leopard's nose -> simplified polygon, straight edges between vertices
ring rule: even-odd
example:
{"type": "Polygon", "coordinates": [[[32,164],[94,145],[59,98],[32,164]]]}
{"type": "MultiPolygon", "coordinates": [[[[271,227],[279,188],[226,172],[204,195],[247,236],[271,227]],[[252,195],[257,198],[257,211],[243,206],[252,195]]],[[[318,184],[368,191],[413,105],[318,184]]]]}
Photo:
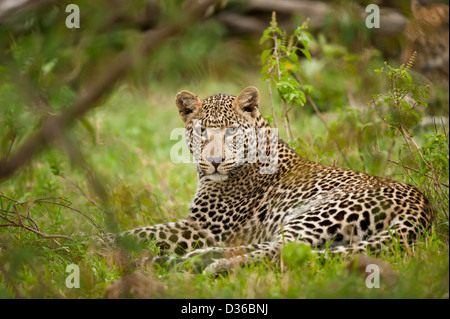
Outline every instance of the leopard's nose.
{"type": "Polygon", "coordinates": [[[224,160],[224,158],[220,157],[210,157],[206,159],[208,160],[208,162],[212,164],[216,171],[217,171],[217,170],[219,166],[224,160]]]}

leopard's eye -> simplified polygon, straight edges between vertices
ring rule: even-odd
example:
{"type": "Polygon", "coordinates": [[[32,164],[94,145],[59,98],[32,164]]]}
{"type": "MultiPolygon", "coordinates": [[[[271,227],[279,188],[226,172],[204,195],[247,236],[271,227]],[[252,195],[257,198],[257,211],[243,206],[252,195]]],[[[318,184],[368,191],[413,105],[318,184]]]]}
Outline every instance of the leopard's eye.
{"type": "Polygon", "coordinates": [[[203,128],[199,126],[194,126],[194,130],[196,134],[206,138],[207,136],[207,129],[203,128]]]}
{"type": "Polygon", "coordinates": [[[232,128],[226,128],[226,135],[229,136],[233,136],[237,134],[239,130],[239,128],[235,128],[231,127],[232,128]]]}

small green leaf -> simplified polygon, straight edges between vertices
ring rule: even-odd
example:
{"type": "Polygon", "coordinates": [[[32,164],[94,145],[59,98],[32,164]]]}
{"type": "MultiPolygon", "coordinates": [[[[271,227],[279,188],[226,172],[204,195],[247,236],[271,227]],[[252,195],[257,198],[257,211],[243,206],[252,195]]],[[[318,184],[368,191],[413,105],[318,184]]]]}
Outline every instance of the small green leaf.
{"type": "Polygon", "coordinates": [[[311,56],[308,50],[302,49],[299,50],[305,55],[305,56],[310,62],[311,60],[311,56]]]}

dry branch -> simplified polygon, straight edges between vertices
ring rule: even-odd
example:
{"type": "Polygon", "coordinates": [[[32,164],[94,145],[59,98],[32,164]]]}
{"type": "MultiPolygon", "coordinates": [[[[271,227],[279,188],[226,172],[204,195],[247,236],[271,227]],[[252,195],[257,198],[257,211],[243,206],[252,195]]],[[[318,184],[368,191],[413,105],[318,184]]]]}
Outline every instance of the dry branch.
{"type": "Polygon", "coordinates": [[[57,197],[52,197],[44,198],[28,201],[17,201],[0,193],[0,203],[2,204],[0,210],[0,219],[7,223],[0,223],[0,227],[16,227],[25,229],[36,234],[45,239],[52,239],[61,238],[69,240],[73,240],[73,238],[69,236],[57,234],[55,235],[49,235],[42,231],[31,215],[30,208],[36,204],[45,204],[58,205],[79,213],[89,220],[100,232],[103,232],[99,225],[94,222],[90,217],[78,210],[70,207],[70,202],[63,198],[57,197]],[[3,209],[3,198],[8,202],[7,209],[3,209]],[[21,207],[26,210],[27,214],[25,215],[20,212],[19,207],[21,207]]]}

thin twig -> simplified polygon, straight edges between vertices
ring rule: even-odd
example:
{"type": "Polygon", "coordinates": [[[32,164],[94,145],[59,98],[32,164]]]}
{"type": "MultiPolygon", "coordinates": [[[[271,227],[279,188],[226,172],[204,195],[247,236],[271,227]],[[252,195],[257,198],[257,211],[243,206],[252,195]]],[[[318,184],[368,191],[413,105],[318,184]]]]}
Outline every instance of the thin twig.
{"type": "Polygon", "coordinates": [[[345,163],[347,167],[351,167],[346,156],[342,150],[339,144],[339,142],[334,136],[331,131],[331,130],[325,120],[315,103],[309,94],[305,94],[306,98],[312,106],[317,115],[324,125],[328,133],[332,138],[336,145],[339,152],[343,158],[345,163]]]}
{"type": "MultiPolygon", "coordinates": [[[[387,161],[397,165],[401,167],[415,172],[420,174],[421,172],[418,170],[414,168],[409,167],[392,160],[388,159],[387,161]]],[[[438,182],[442,185],[448,188],[449,188],[449,185],[443,182],[438,182]]],[[[433,178],[430,175],[426,174],[423,175],[431,179],[433,178]]]]}
{"type": "Polygon", "coordinates": [[[16,138],[16,136],[13,132],[12,137],[9,149],[8,150],[7,154],[5,158],[8,159],[9,156],[14,143],[16,138]]]}
{"type": "Polygon", "coordinates": [[[270,79],[267,80],[268,86],[268,88],[270,100],[272,114],[273,118],[274,126],[278,129],[277,121],[276,120],[276,116],[274,108],[273,99],[271,83],[270,79]]]}
{"type": "Polygon", "coordinates": [[[410,147],[409,142],[411,142],[416,149],[424,164],[430,169],[431,175],[431,179],[435,186],[438,193],[441,197],[441,198],[445,198],[448,202],[449,199],[447,194],[442,190],[441,185],[438,181],[435,171],[434,166],[426,160],[419,145],[418,145],[414,139],[405,128],[401,125],[399,130],[403,137],[407,143],[411,153],[412,155],[413,153],[410,147]]]}
{"type": "Polygon", "coordinates": [[[64,176],[60,176],[63,180],[69,183],[77,188],[83,196],[84,197],[100,211],[101,211],[101,207],[96,203],[92,197],[88,196],[84,190],[76,183],[68,178],[64,176]]]}
{"type": "Polygon", "coordinates": [[[12,202],[12,207],[15,212],[2,209],[0,209],[0,218],[8,222],[8,224],[1,224],[0,227],[12,226],[15,227],[23,228],[29,231],[37,234],[45,239],[49,239],[62,238],[70,240],[73,240],[73,238],[69,236],[65,235],[49,235],[39,229],[38,225],[31,217],[31,213],[29,210],[30,207],[35,204],[45,204],[58,205],[60,206],[76,212],[80,214],[86,218],[98,229],[101,234],[104,234],[104,232],[100,226],[91,218],[79,210],[69,206],[72,204],[67,199],[60,197],[50,197],[42,198],[30,201],[20,202],[6,196],[0,193],[0,197],[8,200],[12,202]],[[27,208],[28,216],[25,216],[20,213],[18,207],[26,205],[27,204],[32,204],[27,208]],[[12,219],[8,215],[16,216],[17,220],[16,221],[12,219]],[[33,227],[27,226],[25,220],[32,224],[33,227]],[[52,201],[57,200],[59,201],[52,201]]]}
{"type": "Polygon", "coordinates": [[[104,233],[103,229],[91,218],[84,213],[79,210],[64,204],[56,202],[53,202],[45,200],[39,200],[38,199],[39,203],[43,203],[57,205],[61,206],[78,213],[80,214],[89,220],[101,233],[104,233]]]}
{"type": "Polygon", "coordinates": [[[288,142],[291,142],[293,139],[288,117],[288,113],[286,107],[286,102],[284,98],[282,96],[281,98],[282,111],[283,115],[284,123],[286,131],[288,142]]]}
{"type": "MultiPolygon", "coordinates": [[[[332,133],[331,130],[328,125],[319,109],[317,107],[311,96],[305,92],[305,96],[308,101],[312,106],[316,114],[324,125],[327,131],[328,135],[332,138],[335,143],[337,148],[343,159],[347,167],[351,167],[351,166],[346,156],[341,148],[339,144],[339,142],[332,133]]],[[[292,72],[290,73],[292,76],[300,86],[300,87],[304,87],[300,81],[296,75],[292,72]]]]}

